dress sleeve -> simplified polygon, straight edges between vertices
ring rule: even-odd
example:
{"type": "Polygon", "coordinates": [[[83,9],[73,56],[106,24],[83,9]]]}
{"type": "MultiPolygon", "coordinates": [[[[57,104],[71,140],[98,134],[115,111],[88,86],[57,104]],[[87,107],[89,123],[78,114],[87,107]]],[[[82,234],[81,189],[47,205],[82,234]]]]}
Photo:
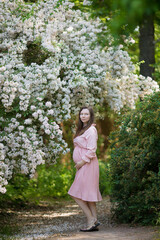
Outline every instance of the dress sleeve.
{"type": "Polygon", "coordinates": [[[96,157],[97,141],[98,137],[96,128],[92,127],[86,131],[85,137],[87,141],[87,147],[86,151],[82,157],[82,161],[83,159],[84,161],[89,163],[92,158],[96,157]]]}

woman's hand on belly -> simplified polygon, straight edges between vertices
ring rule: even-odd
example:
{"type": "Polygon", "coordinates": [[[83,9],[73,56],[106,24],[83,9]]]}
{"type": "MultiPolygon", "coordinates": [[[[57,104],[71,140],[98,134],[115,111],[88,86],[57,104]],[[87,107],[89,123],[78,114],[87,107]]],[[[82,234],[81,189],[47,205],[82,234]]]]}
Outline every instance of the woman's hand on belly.
{"type": "Polygon", "coordinates": [[[77,162],[75,166],[75,167],[78,171],[86,162],[84,160],[80,160],[82,161],[77,162]]]}

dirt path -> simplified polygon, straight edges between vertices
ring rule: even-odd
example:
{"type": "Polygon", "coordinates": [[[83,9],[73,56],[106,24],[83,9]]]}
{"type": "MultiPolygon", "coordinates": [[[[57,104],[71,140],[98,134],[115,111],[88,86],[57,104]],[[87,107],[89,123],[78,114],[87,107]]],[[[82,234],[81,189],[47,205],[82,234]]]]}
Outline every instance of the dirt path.
{"type": "Polygon", "coordinates": [[[91,240],[89,239],[98,240],[153,240],[160,240],[160,237],[158,237],[158,228],[154,227],[132,227],[128,225],[117,225],[112,222],[110,212],[110,203],[109,198],[105,197],[103,201],[97,204],[98,215],[101,225],[98,232],[85,233],[79,232],[79,229],[85,226],[86,220],[82,212],[77,205],[73,201],[49,202],[42,202],[40,206],[27,208],[23,208],[16,210],[11,208],[6,211],[2,210],[2,213],[0,219],[0,226],[5,225],[12,227],[16,227],[19,231],[15,234],[14,234],[12,239],[29,240],[77,240],[75,239],[84,240],[91,240]]]}
{"type": "Polygon", "coordinates": [[[98,232],[84,233],[79,233],[66,236],[55,236],[47,238],[47,240],[92,240],[90,239],[95,240],[147,240],[158,239],[156,236],[156,232],[152,228],[140,227],[133,228],[122,226],[118,226],[120,227],[106,228],[100,228],[98,232]]]}

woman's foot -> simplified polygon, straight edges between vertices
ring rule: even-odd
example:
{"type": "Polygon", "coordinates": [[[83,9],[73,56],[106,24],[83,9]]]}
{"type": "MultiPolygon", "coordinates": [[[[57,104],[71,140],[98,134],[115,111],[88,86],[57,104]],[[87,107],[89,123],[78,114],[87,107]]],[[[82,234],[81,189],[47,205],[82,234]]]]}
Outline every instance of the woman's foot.
{"type": "Polygon", "coordinates": [[[94,224],[95,224],[95,227],[98,227],[100,224],[100,222],[96,220],[94,224]]]}
{"type": "Polygon", "coordinates": [[[97,227],[101,224],[100,223],[97,219],[98,218],[94,218],[94,223],[95,227],[97,227]]]}
{"type": "Polygon", "coordinates": [[[88,220],[87,228],[85,229],[80,229],[80,231],[87,232],[93,231],[97,231],[100,230],[96,228],[101,224],[96,220],[98,219],[93,218],[95,219],[93,219],[89,221],[88,220]]]}
{"type": "Polygon", "coordinates": [[[80,231],[84,232],[88,232],[99,231],[99,229],[94,227],[93,227],[89,229],[80,229],[80,231]]]}

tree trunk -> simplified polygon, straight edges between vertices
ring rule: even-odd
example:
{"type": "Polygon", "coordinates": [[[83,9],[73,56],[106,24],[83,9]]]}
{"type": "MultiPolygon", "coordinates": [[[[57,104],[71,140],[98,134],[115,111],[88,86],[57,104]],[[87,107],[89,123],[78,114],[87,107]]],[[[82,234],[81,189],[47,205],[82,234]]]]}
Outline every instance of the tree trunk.
{"type": "Polygon", "coordinates": [[[144,17],[144,19],[140,26],[139,45],[140,52],[140,56],[139,57],[140,61],[144,60],[145,62],[140,65],[140,74],[141,74],[147,77],[148,76],[153,77],[154,69],[154,67],[149,65],[154,64],[155,64],[155,50],[154,31],[154,17],[148,16],[150,17],[144,17]]]}

